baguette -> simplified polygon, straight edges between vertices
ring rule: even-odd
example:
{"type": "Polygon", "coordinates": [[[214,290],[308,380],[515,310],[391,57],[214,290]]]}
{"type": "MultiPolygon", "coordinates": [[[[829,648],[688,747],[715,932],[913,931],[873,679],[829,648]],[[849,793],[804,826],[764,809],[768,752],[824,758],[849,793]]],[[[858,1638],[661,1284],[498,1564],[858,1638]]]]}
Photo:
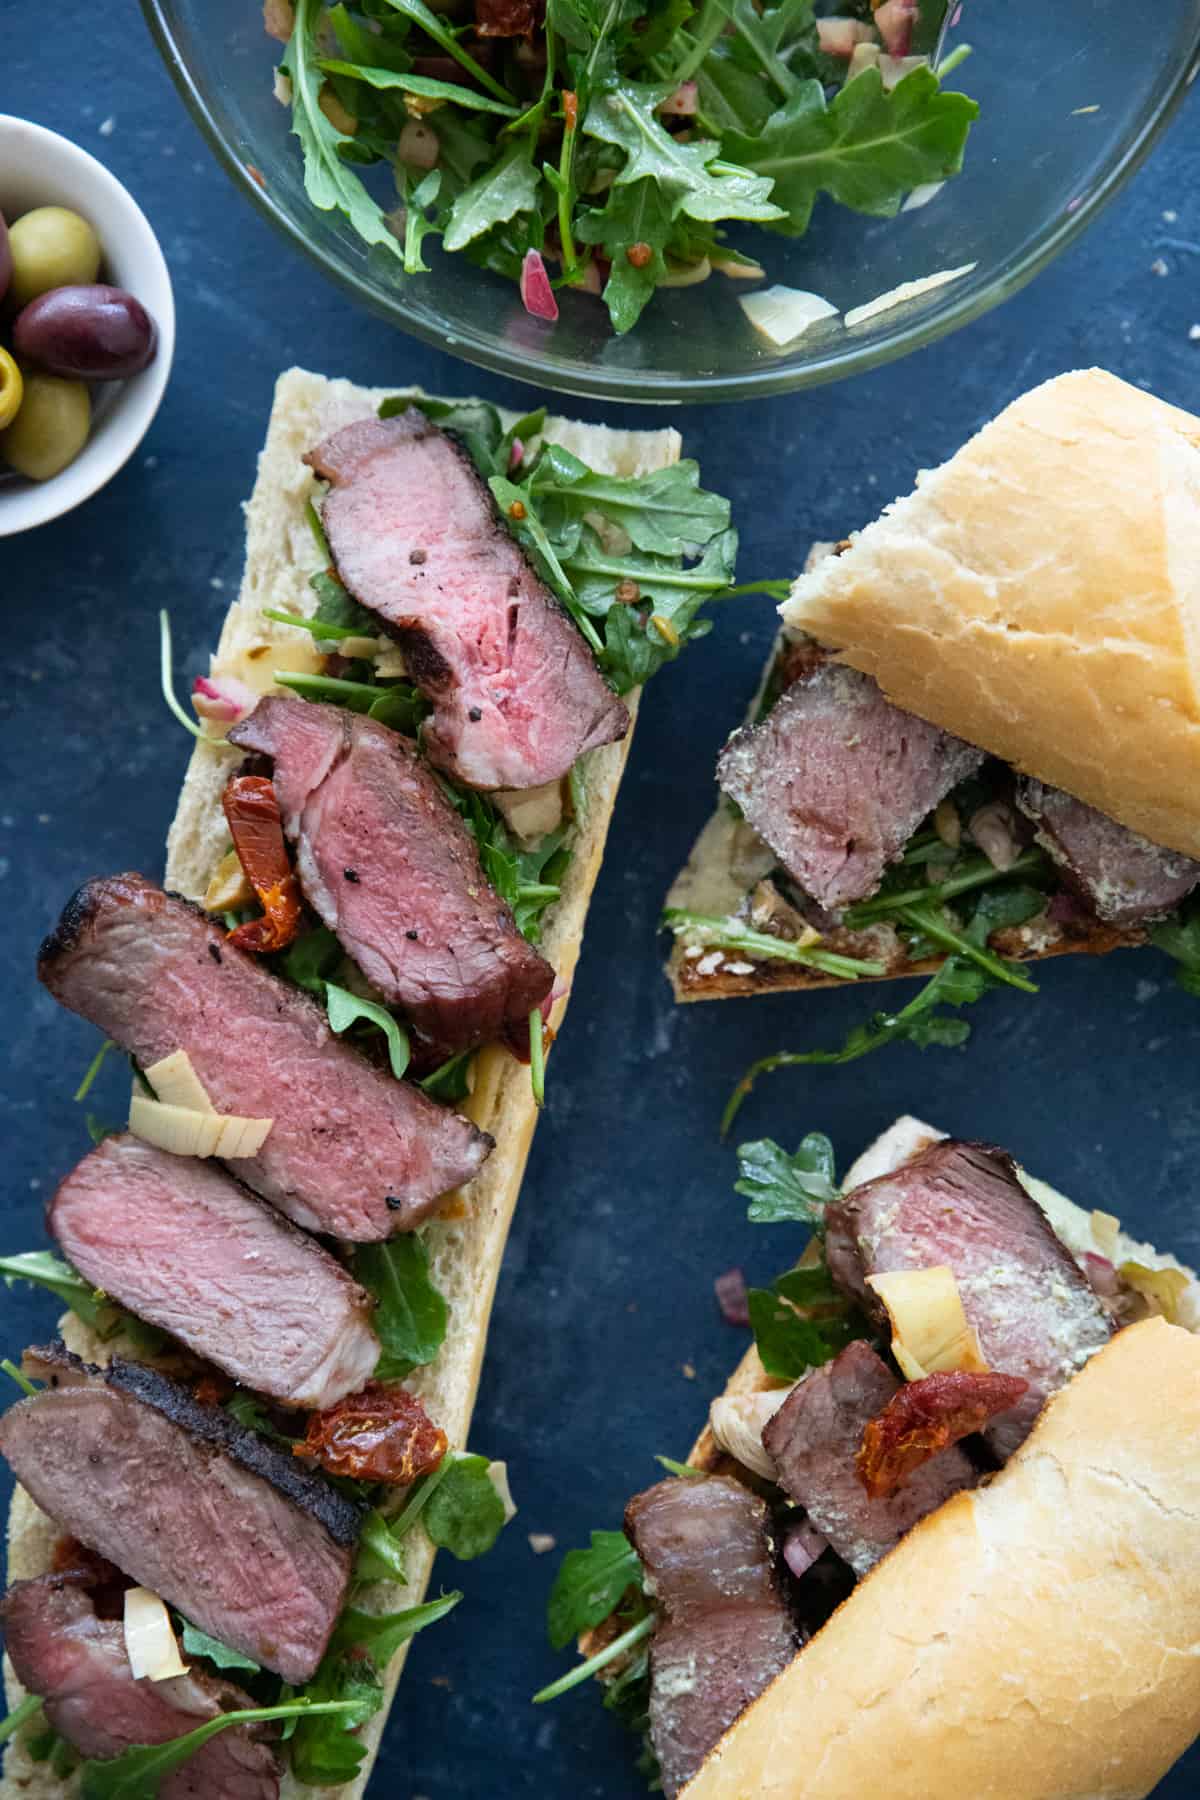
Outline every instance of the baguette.
{"type": "MultiPolygon", "coordinates": [[[[1200,1470],[1193,1452],[1200,1411],[1200,1282],[1187,1268],[1175,1325],[1153,1317],[1120,1331],[1047,1406],[1030,1437],[991,1481],[954,1497],[916,1526],[867,1576],[803,1650],[736,1721],[682,1792],[687,1800],[853,1800],[876,1791],[903,1800],[1133,1800],[1147,1795],[1200,1731],[1200,1668],[1195,1651],[1200,1592],[1200,1470]]],[[[1097,1218],[1022,1170],[1021,1178],[1071,1252],[1179,1269],[1178,1261],[1128,1237],[1097,1239],[1097,1218]]],[[[907,1116],[896,1121],[847,1171],[846,1188],[897,1168],[942,1133],[907,1116]]],[[[737,1471],[706,1426],[687,1461],[705,1472],[737,1471]]],[[[729,1381],[728,1395],[775,1388],[752,1349],[729,1381]]]]}
{"type": "MultiPolygon", "coordinates": [[[[392,389],[368,389],[293,368],[279,378],[254,492],[246,508],[247,555],[240,595],[227,612],[212,668],[267,692],[273,668],[312,669],[316,664],[309,634],[262,617],[264,607],[312,612],[309,576],[321,561],[304,516],[318,484],[300,459],[305,451],[342,426],[373,411],[392,389]]],[[[451,1325],[439,1356],[407,1380],[456,1448],[467,1441],[496,1281],[537,1117],[528,1071],[497,1047],[487,1047],[476,1057],[474,1090],[462,1108],[497,1144],[478,1176],[447,1203],[425,1231],[431,1276],[451,1306],[451,1325]]],[[[583,763],[583,820],[558,899],[545,915],[542,949],[558,978],[550,1026],[561,1027],[586,916],[633,730],[622,741],[591,752],[583,763]]],[[[166,886],[199,902],[229,839],[220,794],[241,753],[198,742],[191,759],[168,840],[166,886]]],[[[544,434],[603,472],[627,477],[677,462],[682,442],[675,430],[625,431],[553,418],[544,434]]],[[[19,1487],[9,1514],[8,1580],[25,1579],[47,1571],[58,1530],[19,1487]]],[[[280,1794],[287,1800],[311,1793],[357,1800],[366,1787],[407,1651],[402,1647],[386,1672],[384,1705],[360,1733],[368,1753],[354,1780],[341,1788],[312,1790],[286,1773],[280,1794]]],[[[20,1737],[9,1744],[0,1794],[44,1800],[78,1791],[78,1778],[63,1783],[47,1764],[34,1764],[20,1737]]],[[[405,1584],[379,1584],[355,1603],[389,1612],[420,1603],[429,1580],[435,1550],[421,1532],[407,1540],[409,1578],[405,1584]]],[[[90,1361],[103,1362],[123,1348],[119,1339],[102,1342],[70,1314],[61,1327],[68,1346],[90,1361]]],[[[6,1660],[6,1689],[10,1708],[24,1696],[6,1660]]],[[[637,696],[627,699],[634,716],[637,696]]]]}

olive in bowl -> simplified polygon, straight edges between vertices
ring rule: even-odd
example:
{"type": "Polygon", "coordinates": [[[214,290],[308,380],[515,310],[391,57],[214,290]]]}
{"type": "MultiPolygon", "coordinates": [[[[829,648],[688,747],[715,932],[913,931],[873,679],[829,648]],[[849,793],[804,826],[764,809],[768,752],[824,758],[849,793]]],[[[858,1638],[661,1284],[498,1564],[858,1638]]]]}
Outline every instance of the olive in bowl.
{"type": "Polygon", "coordinates": [[[153,229],[128,191],[100,161],[57,133],[0,111],[0,208],[9,230],[0,232],[0,298],[0,540],[67,513],[102,488],[133,454],[158,410],[168,379],[174,344],[174,311],[169,274],[153,229]]]}
{"type": "Polygon", "coordinates": [[[154,357],[156,338],[153,322],[139,300],[123,290],[100,283],[60,287],[41,293],[19,311],[12,328],[12,346],[18,359],[56,376],[94,381],[121,380],[141,372],[154,357]]]}

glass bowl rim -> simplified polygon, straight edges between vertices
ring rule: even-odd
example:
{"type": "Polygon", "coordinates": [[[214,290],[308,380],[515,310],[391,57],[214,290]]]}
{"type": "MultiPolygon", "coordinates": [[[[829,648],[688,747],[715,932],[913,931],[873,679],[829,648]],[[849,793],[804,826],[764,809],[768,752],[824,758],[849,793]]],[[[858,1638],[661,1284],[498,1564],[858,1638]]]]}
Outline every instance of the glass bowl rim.
{"type": "MultiPolygon", "coordinates": [[[[663,375],[579,367],[576,375],[557,370],[524,347],[516,350],[453,327],[453,355],[505,378],[577,396],[626,403],[675,405],[746,401],[813,387],[863,373],[926,346],[977,319],[1014,294],[1075,241],[1140,166],[1200,73],[1200,16],[1179,67],[1157,105],[1143,115],[1132,138],[1080,198],[1074,209],[1044,224],[1022,254],[981,287],[956,294],[952,283],[937,308],[915,319],[900,317],[892,327],[856,346],[844,340],[797,368],[771,364],[734,375],[663,375]]],[[[375,314],[434,348],[447,352],[446,334],[405,312],[401,303],[389,301],[365,278],[311,241],[230,146],[177,44],[168,12],[170,0],[139,0],[152,37],[194,122],[234,183],[268,221],[327,276],[375,314]]]]}

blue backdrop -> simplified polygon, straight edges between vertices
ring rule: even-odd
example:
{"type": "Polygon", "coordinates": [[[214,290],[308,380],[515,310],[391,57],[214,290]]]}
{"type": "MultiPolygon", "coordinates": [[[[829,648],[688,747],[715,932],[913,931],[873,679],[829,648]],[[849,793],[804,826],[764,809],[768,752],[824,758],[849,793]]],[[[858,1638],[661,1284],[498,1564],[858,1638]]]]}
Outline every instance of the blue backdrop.
{"type": "MultiPolygon", "coordinates": [[[[714,755],[751,689],[773,631],[770,603],[751,598],[652,684],[629,767],[500,1287],[472,1441],[509,1464],[521,1515],[483,1562],[438,1569],[467,1596],[452,1620],[416,1640],[372,1791],[401,1800],[582,1794],[629,1800],[641,1791],[625,1736],[586,1692],[536,1710],[527,1697],[564,1667],[545,1644],[542,1609],[558,1555],[535,1556],[527,1534],[553,1533],[561,1550],[618,1521],[626,1496],[655,1478],[654,1451],[682,1455],[744,1342],[717,1314],[711,1280],[735,1262],[762,1281],[788,1262],[796,1241],[747,1226],[715,1124],[729,1088],[749,1060],[774,1049],[836,1042],[872,1001],[851,992],[676,1010],[662,976],[654,922],[666,888],[710,807],[714,755]]],[[[88,1143],[72,1092],[96,1045],[91,1030],[59,1010],[33,979],[36,943],[82,878],[134,866],[160,875],[163,840],[190,745],[158,698],[156,608],[170,607],[187,677],[201,669],[242,569],[241,503],[250,491],[276,372],[292,363],[358,379],[529,405],[530,395],[417,345],[361,312],[293,255],[235,195],[186,116],[132,5],[62,0],[52,18],[33,0],[6,0],[0,105],[76,138],[130,186],[160,235],[176,284],[180,346],[166,403],[139,454],[107,490],[66,520],[0,546],[4,642],[12,668],[0,694],[4,1182],[0,1251],[43,1244],[43,1203],[88,1143]]],[[[1024,388],[1071,367],[1098,363],[1187,407],[1200,405],[1200,168],[1200,113],[1192,103],[1126,192],[1079,245],[1006,307],[934,348],[848,385],[744,407],[675,415],[708,485],[731,496],[742,537],[741,578],[793,573],[809,542],[856,527],[1024,388]]],[[[742,1113],[745,1136],[830,1132],[843,1163],[901,1109],[1008,1146],[1035,1172],[1197,1262],[1200,1004],[1175,987],[1167,961],[1151,951],[1043,964],[1038,998],[995,994],[980,1004],[965,1051],[893,1050],[842,1070],[783,1073],[761,1085],[742,1113]]],[[[3,1291],[6,1352],[51,1332],[50,1298],[3,1291]]],[[[662,413],[578,405],[579,413],[633,426],[662,422],[662,413]]],[[[1172,1800],[1196,1793],[1198,1751],[1159,1790],[1172,1800]]],[[[120,1107],[126,1077],[114,1066],[94,1104],[120,1107]]]]}

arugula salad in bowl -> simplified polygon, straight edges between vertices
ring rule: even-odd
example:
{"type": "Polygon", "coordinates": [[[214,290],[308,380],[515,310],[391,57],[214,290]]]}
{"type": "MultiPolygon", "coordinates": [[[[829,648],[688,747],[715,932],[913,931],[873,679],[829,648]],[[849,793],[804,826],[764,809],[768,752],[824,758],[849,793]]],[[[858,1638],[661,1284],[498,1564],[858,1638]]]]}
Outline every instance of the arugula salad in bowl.
{"type": "MultiPolygon", "coordinates": [[[[526,312],[550,322],[558,317],[557,288],[570,287],[596,295],[618,335],[629,331],[659,288],[693,285],[715,273],[752,283],[765,276],[747,227],[797,237],[806,233],[819,194],[866,215],[889,217],[959,171],[977,105],[944,84],[968,48],[940,54],[952,13],[948,0],[493,0],[265,0],[265,28],[285,46],[274,80],[277,98],[291,108],[310,203],[345,218],[359,237],[414,275],[426,273],[425,239],[519,284],[526,312]]],[[[745,296],[746,316],[774,344],[787,343],[836,309],[816,295],[776,287],[745,296]]]]}

